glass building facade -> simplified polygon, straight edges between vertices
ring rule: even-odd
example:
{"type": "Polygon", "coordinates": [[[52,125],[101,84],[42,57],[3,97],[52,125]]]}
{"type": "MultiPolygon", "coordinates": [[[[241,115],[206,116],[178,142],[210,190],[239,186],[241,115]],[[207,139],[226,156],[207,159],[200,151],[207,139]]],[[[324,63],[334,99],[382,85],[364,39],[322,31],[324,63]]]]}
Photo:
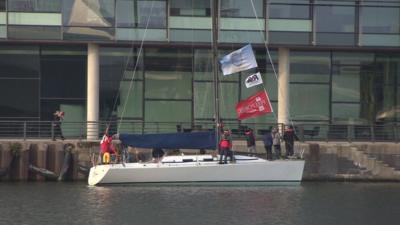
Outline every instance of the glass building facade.
{"type": "Polygon", "coordinates": [[[103,0],[0,0],[0,120],[31,120],[44,121],[52,119],[52,112],[59,108],[67,112],[66,121],[86,121],[88,54],[88,43],[99,45],[99,120],[122,119],[143,122],[145,127],[155,123],[170,123],[173,130],[178,123],[211,123],[214,119],[214,96],[219,95],[220,116],[224,120],[237,124],[235,108],[237,102],[255,93],[255,89],[248,89],[242,84],[248,73],[240,73],[223,77],[215,66],[213,54],[216,48],[218,57],[251,43],[256,56],[257,62],[274,109],[276,113],[242,121],[246,123],[263,123],[276,121],[278,97],[278,53],[280,48],[289,49],[290,75],[289,83],[290,95],[290,119],[297,123],[347,124],[352,123],[363,124],[400,122],[400,2],[385,0],[330,1],[319,0],[103,0]],[[215,81],[218,87],[215,94],[215,81]]]}

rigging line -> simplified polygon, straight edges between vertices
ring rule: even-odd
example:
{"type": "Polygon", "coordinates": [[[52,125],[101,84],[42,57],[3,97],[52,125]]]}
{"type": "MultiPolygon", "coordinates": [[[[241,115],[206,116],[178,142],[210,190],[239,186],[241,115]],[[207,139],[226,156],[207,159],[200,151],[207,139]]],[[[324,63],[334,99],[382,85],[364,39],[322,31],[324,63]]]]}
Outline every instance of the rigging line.
{"type": "MultiPolygon", "coordinates": [[[[271,65],[276,79],[278,82],[278,78],[275,67],[273,63],[267,43],[266,39],[263,34],[262,31],[260,23],[258,19],[258,18],[253,1],[254,0],[250,0],[250,1],[252,5],[253,12],[256,18],[257,24],[259,28],[259,32],[260,32],[263,39],[263,42],[267,52],[269,59],[271,65]]],[[[290,111],[289,108],[290,106],[287,107],[286,113],[288,114],[290,123],[293,127],[294,125],[290,115],[290,111]]],[[[273,114],[276,121],[277,120],[275,112],[273,110],[273,114]]],[[[278,86],[278,91],[279,93],[282,91],[280,87],[279,89],[279,83],[278,86]]],[[[295,133],[295,128],[294,131],[295,133]]],[[[264,88],[265,90],[265,87],[264,88]]]]}
{"type": "MultiPolygon", "coordinates": [[[[149,24],[152,13],[153,8],[154,6],[154,2],[156,1],[152,1],[152,4],[150,10],[149,15],[147,19],[146,25],[141,42],[135,65],[133,72],[132,79],[131,77],[129,88],[127,93],[127,97],[126,97],[121,115],[121,119],[117,127],[117,130],[118,132],[123,121],[124,116],[126,109],[127,103],[132,89],[133,83],[134,78],[136,74],[136,70],[139,63],[139,60],[143,49],[144,39],[145,39],[149,24]]],[[[128,54],[128,58],[124,72],[125,73],[127,66],[129,62],[129,56],[128,54]]],[[[133,43],[132,45],[132,50],[133,48],[133,43]]]]}
{"type": "MultiPolygon", "coordinates": [[[[122,81],[124,78],[125,73],[129,64],[130,59],[130,55],[133,55],[134,43],[133,41],[132,41],[129,52],[127,54],[127,59],[123,68],[125,68],[124,69],[118,83],[120,87],[122,81]]],[[[112,117],[112,113],[113,113],[115,109],[116,111],[117,101],[120,96],[120,92],[119,89],[121,88],[118,88],[118,90],[115,95],[113,103],[113,106],[109,114],[107,123],[107,127],[109,127],[111,123],[112,117]]],[[[135,5],[133,3],[132,7],[132,11],[136,10],[135,9],[135,5]]],[[[118,132],[118,128],[117,126],[117,130],[118,132]]]]}

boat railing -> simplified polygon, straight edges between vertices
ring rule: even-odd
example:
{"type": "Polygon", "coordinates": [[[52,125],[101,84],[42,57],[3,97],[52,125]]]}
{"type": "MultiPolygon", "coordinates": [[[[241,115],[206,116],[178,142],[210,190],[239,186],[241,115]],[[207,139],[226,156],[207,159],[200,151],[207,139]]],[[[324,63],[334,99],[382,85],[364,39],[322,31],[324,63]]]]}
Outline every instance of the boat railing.
{"type": "MultiPolygon", "coordinates": [[[[210,131],[216,130],[215,122],[210,121],[180,122],[147,122],[134,120],[130,121],[118,121],[82,122],[64,121],[61,125],[61,132],[66,139],[71,139],[86,140],[89,134],[94,134],[95,138],[100,139],[108,126],[109,128],[109,133],[132,133],[136,134],[159,133],[189,132],[210,131]]],[[[300,141],[336,141],[355,142],[359,141],[368,142],[382,141],[389,142],[400,142],[400,122],[396,123],[362,124],[345,124],[335,123],[331,124],[313,123],[297,123],[293,124],[296,135],[300,141]]],[[[0,122],[0,139],[47,139],[60,138],[59,132],[53,121],[27,121],[5,120],[0,122]]],[[[276,127],[282,132],[285,128],[284,124],[267,123],[246,123],[234,121],[223,121],[223,129],[229,129],[234,140],[244,140],[246,131],[251,128],[257,140],[261,140],[266,133],[270,132],[272,127],[276,127]]],[[[221,130],[220,126],[217,130],[221,130]]]]}

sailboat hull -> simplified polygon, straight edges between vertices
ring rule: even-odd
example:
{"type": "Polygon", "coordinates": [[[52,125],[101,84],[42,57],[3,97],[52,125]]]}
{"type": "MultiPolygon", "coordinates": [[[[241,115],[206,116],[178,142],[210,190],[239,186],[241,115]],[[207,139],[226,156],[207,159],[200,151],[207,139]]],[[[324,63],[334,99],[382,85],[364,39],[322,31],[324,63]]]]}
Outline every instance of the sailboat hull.
{"type": "Polygon", "coordinates": [[[124,165],[120,164],[108,165],[99,165],[91,168],[88,181],[89,185],[125,183],[136,183],[193,182],[297,182],[301,181],[304,167],[304,160],[282,160],[268,161],[256,158],[255,160],[245,160],[234,163],[220,165],[216,161],[212,162],[156,163],[128,163],[124,165]]]}

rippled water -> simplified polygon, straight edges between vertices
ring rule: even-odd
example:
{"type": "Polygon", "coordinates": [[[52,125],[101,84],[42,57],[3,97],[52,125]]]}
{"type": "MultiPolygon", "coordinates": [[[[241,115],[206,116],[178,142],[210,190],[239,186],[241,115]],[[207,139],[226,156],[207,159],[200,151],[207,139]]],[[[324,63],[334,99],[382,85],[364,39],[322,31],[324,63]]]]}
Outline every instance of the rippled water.
{"type": "Polygon", "coordinates": [[[144,224],[202,225],[225,224],[233,225],[274,224],[319,225],[396,225],[400,224],[400,183],[322,183],[306,182],[299,185],[289,186],[192,186],[121,185],[97,187],[90,187],[83,183],[0,183],[0,225],[38,225],[43,224],[66,225],[74,224],[85,225],[89,224],[104,225],[144,224]]]}

